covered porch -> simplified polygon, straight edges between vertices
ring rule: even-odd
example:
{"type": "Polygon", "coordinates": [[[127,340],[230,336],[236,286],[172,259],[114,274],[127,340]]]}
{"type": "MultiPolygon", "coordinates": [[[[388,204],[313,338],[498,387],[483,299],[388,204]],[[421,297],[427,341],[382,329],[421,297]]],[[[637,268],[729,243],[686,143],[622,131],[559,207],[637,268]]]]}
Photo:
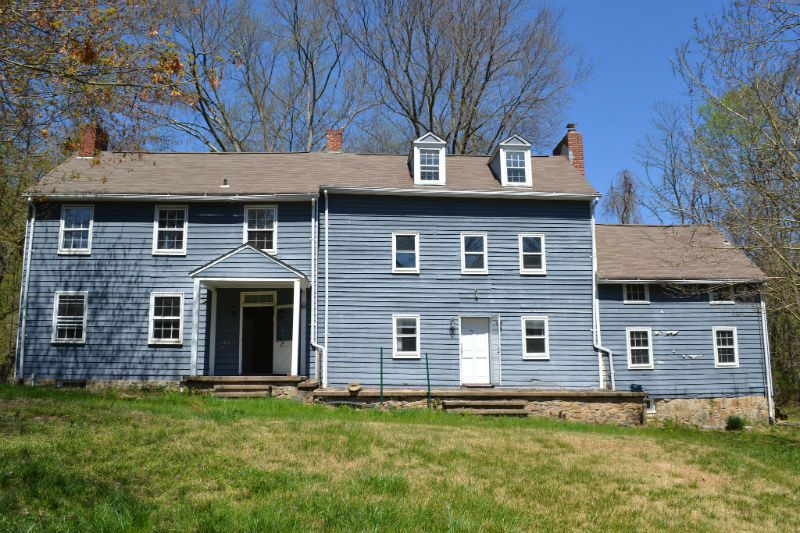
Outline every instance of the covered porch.
{"type": "Polygon", "coordinates": [[[307,371],[308,355],[309,293],[310,283],[303,273],[277,258],[245,243],[190,273],[194,293],[192,315],[190,376],[201,374],[209,376],[298,376],[307,371]],[[207,289],[206,320],[202,321],[200,315],[202,289],[207,289]],[[205,343],[199,342],[202,330],[205,334],[205,343]],[[200,357],[204,358],[202,366],[197,363],[200,357]]]}

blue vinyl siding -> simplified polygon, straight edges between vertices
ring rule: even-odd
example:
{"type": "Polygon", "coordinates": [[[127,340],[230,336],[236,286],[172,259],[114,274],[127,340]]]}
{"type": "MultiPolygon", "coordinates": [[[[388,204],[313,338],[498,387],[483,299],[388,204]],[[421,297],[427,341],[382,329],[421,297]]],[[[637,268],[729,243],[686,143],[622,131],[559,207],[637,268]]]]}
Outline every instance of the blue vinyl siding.
{"type": "MultiPolygon", "coordinates": [[[[383,347],[386,386],[425,386],[425,352],[429,354],[432,386],[455,387],[460,385],[459,331],[449,332],[451,318],[457,323],[459,316],[501,316],[502,387],[596,388],[598,376],[597,356],[592,347],[591,319],[592,275],[590,209],[588,201],[558,201],[329,195],[330,232],[329,386],[340,386],[354,380],[372,386],[379,384],[379,349],[383,347]],[[392,312],[421,315],[421,359],[392,359],[392,312]],[[522,315],[544,315],[550,318],[550,361],[522,361],[521,319],[522,315]],[[547,276],[524,276],[519,273],[518,236],[519,232],[541,232],[547,237],[547,276]],[[391,232],[420,232],[420,274],[392,274],[391,232]],[[487,233],[489,275],[461,275],[460,233],[478,231],[487,233]]],[[[324,283],[320,287],[320,324],[323,324],[324,283]]],[[[320,277],[324,276],[324,249],[320,249],[320,277]]]]}
{"type": "MultiPolygon", "coordinates": [[[[28,293],[24,372],[26,379],[35,373],[38,378],[111,379],[157,379],[174,380],[190,372],[191,326],[193,283],[188,273],[242,244],[242,204],[226,203],[190,203],[188,211],[187,252],[186,256],[153,256],[152,250],[154,203],[98,203],[94,203],[94,222],[91,256],[58,255],[58,233],[61,204],[47,203],[38,205],[28,293]],[[147,346],[149,296],[151,291],[184,292],[183,346],[147,346]],[[85,345],[60,345],[51,343],[53,299],[56,290],[88,291],[88,313],[85,345]]],[[[277,257],[305,273],[310,271],[310,202],[291,202],[278,205],[278,246],[277,257]]],[[[198,373],[208,373],[207,326],[206,318],[209,307],[206,291],[201,290],[198,354],[198,373]]]]}
{"type": "Polygon", "coordinates": [[[617,390],[628,390],[632,383],[641,384],[644,390],[655,397],[721,397],[765,395],[765,368],[761,316],[758,302],[738,302],[734,305],[710,305],[706,294],[685,296],[657,285],[649,285],[650,304],[623,304],[622,284],[604,284],[599,286],[602,344],[614,352],[614,363],[617,390]],[[653,369],[627,369],[626,327],[652,327],[653,369]],[[739,368],[715,368],[714,344],[712,330],[714,326],[737,327],[739,368]],[[678,331],[673,335],[663,333],[678,331]]]}

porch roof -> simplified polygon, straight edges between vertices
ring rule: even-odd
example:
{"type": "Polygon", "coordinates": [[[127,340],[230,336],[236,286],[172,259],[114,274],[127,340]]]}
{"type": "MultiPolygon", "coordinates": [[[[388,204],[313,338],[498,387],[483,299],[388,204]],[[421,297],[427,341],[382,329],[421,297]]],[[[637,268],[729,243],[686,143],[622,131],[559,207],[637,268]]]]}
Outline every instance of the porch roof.
{"type": "Polygon", "coordinates": [[[287,263],[270,254],[256,248],[249,244],[243,244],[205,264],[190,273],[190,277],[197,279],[209,286],[263,286],[267,284],[279,285],[283,284],[290,285],[295,281],[300,281],[302,286],[308,286],[309,282],[305,274],[287,263]]]}

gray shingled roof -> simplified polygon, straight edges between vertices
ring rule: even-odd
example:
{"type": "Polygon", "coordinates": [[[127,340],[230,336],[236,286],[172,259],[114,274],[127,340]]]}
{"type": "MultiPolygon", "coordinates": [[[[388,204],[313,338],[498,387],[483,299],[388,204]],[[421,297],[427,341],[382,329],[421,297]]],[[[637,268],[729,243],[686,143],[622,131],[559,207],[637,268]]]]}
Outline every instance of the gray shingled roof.
{"type": "Polygon", "coordinates": [[[728,242],[725,235],[710,225],[618,225],[596,224],[596,235],[598,276],[600,280],[760,280],[766,278],[765,274],[739,249],[728,242]]]}
{"type": "MultiPolygon", "coordinates": [[[[457,191],[507,191],[493,175],[488,166],[489,157],[469,156],[446,156],[447,183],[445,187],[430,186],[426,187],[414,186],[405,155],[387,155],[315,152],[307,153],[125,153],[103,152],[97,165],[91,159],[71,158],[52,171],[28,191],[34,195],[71,194],[151,194],[206,195],[298,194],[319,192],[320,186],[422,189],[457,191]],[[229,187],[221,188],[223,179],[227,179],[229,187]]],[[[564,156],[532,157],[533,187],[513,187],[513,191],[596,195],[596,191],[564,156]]]]}

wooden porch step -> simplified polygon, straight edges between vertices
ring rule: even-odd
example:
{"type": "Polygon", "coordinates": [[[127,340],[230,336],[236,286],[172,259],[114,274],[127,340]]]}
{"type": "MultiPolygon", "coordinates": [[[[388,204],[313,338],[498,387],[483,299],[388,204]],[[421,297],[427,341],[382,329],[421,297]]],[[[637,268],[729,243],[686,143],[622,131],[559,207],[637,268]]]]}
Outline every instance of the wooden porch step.
{"type": "Polygon", "coordinates": [[[246,398],[269,397],[271,396],[271,391],[266,391],[262,390],[260,391],[217,391],[213,392],[213,396],[217,397],[228,398],[246,398]]]}
{"type": "Polygon", "coordinates": [[[456,409],[447,409],[448,413],[470,414],[480,416],[518,416],[527,417],[529,413],[523,409],[500,409],[502,408],[484,409],[454,408],[456,409]]]}
{"type": "Polygon", "coordinates": [[[484,407],[489,408],[515,408],[524,409],[527,403],[527,400],[493,400],[489,399],[483,400],[478,399],[476,400],[442,400],[442,406],[445,410],[449,410],[453,408],[480,408],[484,407]]]}
{"type": "Polygon", "coordinates": [[[271,385],[257,384],[215,384],[213,388],[214,392],[223,391],[271,391],[271,385]]]}

